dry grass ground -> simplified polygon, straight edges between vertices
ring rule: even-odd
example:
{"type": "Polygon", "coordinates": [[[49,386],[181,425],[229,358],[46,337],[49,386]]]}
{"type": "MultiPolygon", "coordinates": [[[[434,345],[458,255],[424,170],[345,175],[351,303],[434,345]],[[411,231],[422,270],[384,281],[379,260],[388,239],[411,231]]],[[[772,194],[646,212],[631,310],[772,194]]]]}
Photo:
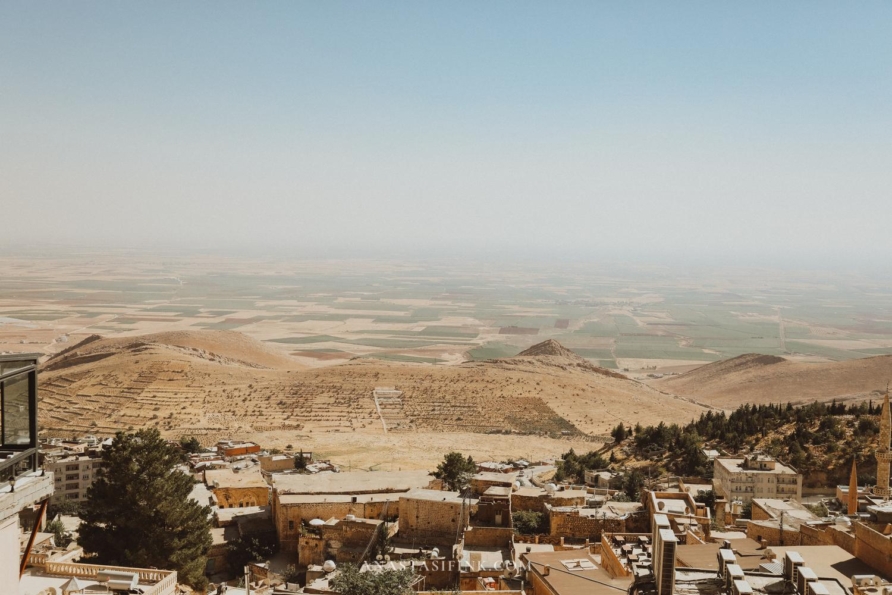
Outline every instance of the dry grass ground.
{"type": "Polygon", "coordinates": [[[779,357],[750,354],[700,367],[680,375],[655,381],[653,385],[661,390],[688,397],[707,405],[731,410],[744,403],[766,404],[771,403],[789,403],[800,404],[815,401],[876,399],[892,379],[892,356],[882,356],[839,362],[808,363],[792,361],[779,357]]]}

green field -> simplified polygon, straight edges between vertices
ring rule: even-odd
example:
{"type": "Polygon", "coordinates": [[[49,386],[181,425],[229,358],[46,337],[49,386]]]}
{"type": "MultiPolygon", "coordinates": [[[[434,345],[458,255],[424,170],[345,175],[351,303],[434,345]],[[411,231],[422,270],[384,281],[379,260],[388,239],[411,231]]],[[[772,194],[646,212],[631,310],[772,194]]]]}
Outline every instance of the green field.
{"type": "Polygon", "coordinates": [[[379,354],[379,350],[406,350],[435,346],[455,361],[465,354],[476,360],[512,356],[536,342],[554,338],[596,364],[612,368],[621,360],[670,360],[714,361],[750,352],[838,360],[892,354],[892,348],[869,346],[892,344],[892,280],[845,275],[723,269],[696,271],[651,267],[622,267],[599,263],[510,263],[479,265],[465,263],[312,261],[184,255],[119,261],[95,255],[62,255],[53,269],[44,258],[18,259],[5,272],[0,294],[0,331],[6,332],[8,343],[21,341],[22,321],[44,333],[35,345],[55,333],[114,335],[123,331],[148,332],[187,328],[240,331],[269,343],[296,346],[335,342],[348,356],[409,357],[416,361],[435,359],[405,354],[379,354]],[[536,335],[499,334],[500,329],[511,326],[536,329],[536,335]],[[568,329],[554,328],[558,319],[569,320],[568,329]],[[812,345],[809,340],[840,341],[836,344],[812,345]],[[95,274],[85,275],[86,266],[94,266],[95,274]],[[781,316],[786,348],[781,344],[781,316]],[[112,322],[100,320],[116,314],[112,322]],[[168,316],[169,320],[143,320],[168,316]]]}

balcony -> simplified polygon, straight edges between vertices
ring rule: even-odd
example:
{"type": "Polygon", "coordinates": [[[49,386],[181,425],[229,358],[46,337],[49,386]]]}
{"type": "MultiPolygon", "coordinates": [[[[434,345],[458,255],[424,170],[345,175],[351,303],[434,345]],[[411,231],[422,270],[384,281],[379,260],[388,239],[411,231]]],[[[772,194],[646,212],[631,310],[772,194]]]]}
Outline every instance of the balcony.
{"type": "Polygon", "coordinates": [[[0,355],[0,483],[5,483],[37,470],[37,374],[36,370],[39,356],[34,354],[26,355],[15,354],[11,355],[0,355]]]}

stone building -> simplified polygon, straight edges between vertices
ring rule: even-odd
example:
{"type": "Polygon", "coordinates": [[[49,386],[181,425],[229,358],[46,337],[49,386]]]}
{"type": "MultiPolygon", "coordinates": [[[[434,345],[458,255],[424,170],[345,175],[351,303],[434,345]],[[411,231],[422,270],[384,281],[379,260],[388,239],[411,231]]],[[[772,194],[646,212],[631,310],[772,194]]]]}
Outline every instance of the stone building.
{"type": "Polygon", "coordinates": [[[236,472],[230,469],[210,470],[204,472],[205,483],[211,491],[216,505],[221,508],[240,508],[262,506],[268,506],[270,487],[263,478],[259,470],[255,468],[254,470],[236,472]]]}
{"type": "Polygon", "coordinates": [[[546,505],[554,507],[580,507],[586,505],[587,491],[579,489],[557,490],[552,492],[536,487],[519,487],[511,493],[511,503],[512,511],[529,511],[546,513],[546,505]]]}
{"type": "Polygon", "coordinates": [[[458,492],[418,489],[401,496],[399,500],[399,542],[420,546],[443,546],[450,547],[456,544],[469,523],[472,509],[476,509],[477,500],[463,499],[458,492]]]}
{"type": "Polygon", "coordinates": [[[261,455],[257,457],[262,471],[270,473],[288,471],[295,469],[295,457],[287,455],[261,455]]]}
{"type": "Polygon", "coordinates": [[[216,446],[219,453],[226,457],[234,457],[252,454],[260,452],[260,446],[252,442],[236,442],[229,440],[220,440],[216,446]]]}
{"type": "Polygon", "coordinates": [[[664,514],[669,520],[673,531],[682,534],[692,530],[702,539],[709,537],[712,523],[711,513],[705,504],[697,503],[688,492],[663,492],[646,490],[644,499],[646,508],[651,518],[655,514],[664,514]]]}
{"type": "Polygon", "coordinates": [[[506,473],[486,472],[479,472],[472,476],[470,482],[471,492],[476,496],[483,494],[489,487],[504,487],[513,488],[517,475],[515,472],[506,473]]]}
{"type": "Polygon", "coordinates": [[[392,535],[395,526],[386,525],[382,520],[358,518],[352,515],[348,515],[343,519],[332,518],[316,529],[314,534],[307,534],[299,538],[298,553],[298,561],[301,566],[320,565],[331,559],[337,563],[360,563],[365,552],[372,551],[372,547],[378,538],[378,532],[383,530],[392,535]]]}
{"type": "Polygon", "coordinates": [[[429,474],[423,471],[402,471],[398,472],[363,472],[325,473],[313,475],[274,475],[272,500],[273,516],[280,547],[287,552],[297,553],[302,524],[314,519],[327,520],[333,518],[343,519],[350,515],[360,518],[394,521],[399,514],[399,498],[414,489],[427,487],[431,481],[429,474]]]}
{"type": "Polygon", "coordinates": [[[766,547],[775,546],[786,546],[801,545],[800,527],[804,524],[819,521],[818,517],[800,503],[792,500],[761,499],[757,498],[752,500],[752,519],[747,525],[746,535],[766,547]]]}
{"type": "Polygon", "coordinates": [[[489,488],[479,498],[476,509],[470,523],[475,526],[506,527],[512,527],[511,488],[494,486],[489,488]]]}
{"type": "Polygon", "coordinates": [[[649,527],[649,520],[642,504],[634,503],[611,502],[599,508],[577,507],[553,507],[547,504],[547,509],[550,536],[578,542],[588,541],[594,543],[599,542],[603,533],[622,533],[643,531],[649,527]]]}

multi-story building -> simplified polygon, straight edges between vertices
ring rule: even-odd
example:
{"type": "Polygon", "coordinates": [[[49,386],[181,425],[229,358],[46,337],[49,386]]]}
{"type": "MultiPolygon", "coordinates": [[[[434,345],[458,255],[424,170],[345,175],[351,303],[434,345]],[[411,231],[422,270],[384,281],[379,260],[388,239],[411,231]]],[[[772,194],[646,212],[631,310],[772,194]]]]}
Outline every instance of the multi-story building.
{"type": "Polygon", "coordinates": [[[802,488],[802,476],[793,468],[762,454],[755,454],[744,458],[721,457],[714,459],[714,487],[716,494],[730,501],[739,500],[745,503],[755,498],[784,499],[792,499],[801,500],[802,488]]]}
{"type": "Polygon", "coordinates": [[[47,499],[53,492],[53,479],[51,474],[45,474],[38,470],[37,418],[37,355],[17,355],[0,355],[0,591],[14,595],[19,592],[20,552],[20,514],[23,510],[47,499]]]}
{"type": "Polygon", "coordinates": [[[51,471],[54,475],[55,491],[51,500],[52,504],[59,504],[68,500],[74,501],[79,503],[85,501],[87,489],[91,486],[102,463],[100,458],[86,455],[73,455],[57,459],[45,461],[44,467],[47,471],[51,471]]]}

